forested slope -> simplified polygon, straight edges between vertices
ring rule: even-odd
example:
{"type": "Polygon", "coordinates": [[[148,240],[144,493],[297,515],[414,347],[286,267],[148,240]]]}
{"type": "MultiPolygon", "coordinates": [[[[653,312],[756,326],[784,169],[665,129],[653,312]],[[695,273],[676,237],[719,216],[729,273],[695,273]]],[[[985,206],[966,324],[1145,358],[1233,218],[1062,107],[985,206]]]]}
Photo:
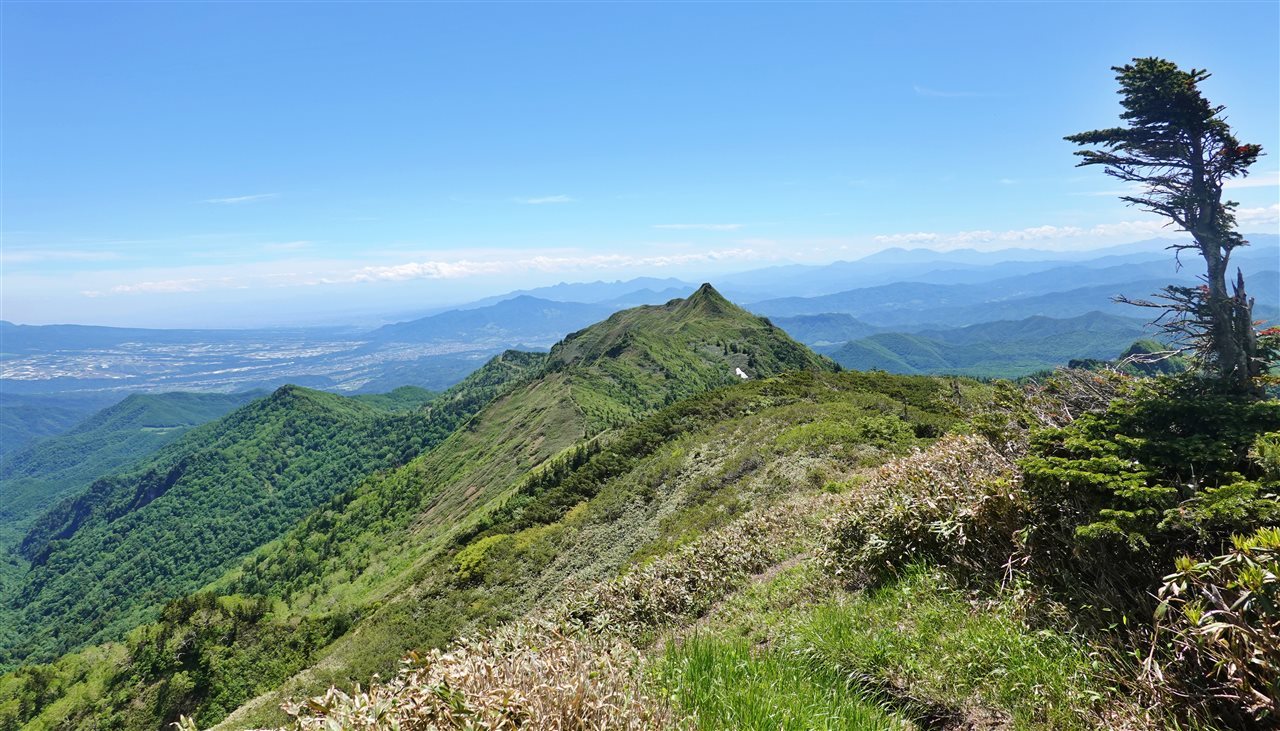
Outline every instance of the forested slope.
{"type": "Polygon", "coordinates": [[[4,458],[0,463],[0,547],[21,536],[31,520],[70,493],[86,487],[96,478],[116,471],[174,441],[191,428],[218,418],[253,399],[262,396],[266,392],[249,392],[233,394],[176,392],[157,394],[134,394],[88,418],[64,434],[42,439],[4,458]]]}
{"type": "Polygon", "coordinates": [[[350,398],[294,387],[283,387],[270,396],[193,431],[127,473],[99,479],[84,494],[68,499],[39,518],[22,540],[18,550],[33,565],[4,604],[5,662],[45,659],[90,642],[116,638],[140,622],[152,619],[162,603],[210,581],[241,557],[284,532],[313,509],[377,471],[401,464],[442,440],[480,408],[543,361],[544,355],[509,353],[499,357],[423,410],[389,412],[350,398]]]}

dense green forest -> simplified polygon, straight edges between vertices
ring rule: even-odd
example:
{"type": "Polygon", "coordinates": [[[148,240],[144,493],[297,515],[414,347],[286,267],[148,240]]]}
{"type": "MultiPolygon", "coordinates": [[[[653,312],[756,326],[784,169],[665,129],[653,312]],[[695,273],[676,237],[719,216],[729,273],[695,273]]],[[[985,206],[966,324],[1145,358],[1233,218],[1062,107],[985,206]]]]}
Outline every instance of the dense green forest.
{"type": "Polygon", "coordinates": [[[178,438],[190,428],[211,421],[265,393],[259,392],[231,394],[178,392],[157,394],[134,394],[90,417],[63,434],[42,439],[4,458],[0,463],[0,545],[10,545],[23,535],[34,518],[73,491],[86,488],[96,478],[108,474],[154,452],[178,438]]]}
{"type": "MultiPolygon", "coordinates": [[[[507,354],[430,405],[435,412],[491,383],[509,384],[511,376],[524,376],[527,367],[540,367],[540,377],[509,390],[437,447],[400,469],[375,475],[330,498],[321,509],[213,584],[221,590],[272,597],[289,602],[283,616],[344,616],[375,611],[364,624],[355,655],[341,659],[343,677],[359,677],[371,668],[385,670],[426,631],[445,632],[444,627],[409,622],[416,603],[402,592],[422,581],[422,565],[448,546],[448,533],[478,508],[504,497],[527,471],[570,448],[581,438],[627,422],[685,395],[742,380],[735,368],[759,377],[803,367],[830,371],[833,366],[787,338],[780,330],[728,303],[708,286],[686,300],[628,311],[569,337],[548,356],[507,354]]],[[[44,533],[32,532],[25,545],[36,556],[44,533]]],[[[353,651],[350,646],[334,649],[336,655],[353,651]]],[[[437,644],[450,635],[437,633],[437,644]]]]}
{"type": "Polygon", "coordinates": [[[0,406],[0,459],[4,459],[38,439],[62,433],[74,427],[97,411],[121,400],[125,396],[114,392],[101,392],[58,394],[20,394],[7,391],[0,406]]]}
{"type": "Polygon", "coordinates": [[[412,408],[429,397],[418,388],[376,399],[344,397],[290,386],[193,431],[123,474],[102,478],[40,517],[21,540],[18,551],[31,565],[7,597],[3,610],[4,663],[56,656],[89,642],[115,638],[154,615],[166,600],[193,590],[222,573],[235,560],[278,536],[316,507],[378,470],[396,467],[446,437],[455,427],[542,360],[543,356],[511,353],[499,358],[441,396],[427,409],[412,408]]]}

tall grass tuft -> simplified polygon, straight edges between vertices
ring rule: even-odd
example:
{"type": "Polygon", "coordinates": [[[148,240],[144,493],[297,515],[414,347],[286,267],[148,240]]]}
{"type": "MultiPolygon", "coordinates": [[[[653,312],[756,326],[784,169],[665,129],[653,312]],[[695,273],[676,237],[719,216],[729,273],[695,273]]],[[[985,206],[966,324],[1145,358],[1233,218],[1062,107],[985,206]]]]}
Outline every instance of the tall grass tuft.
{"type": "Polygon", "coordinates": [[[908,715],[967,727],[1033,729],[1127,728],[1139,714],[1125,705],[1109,685],[1110,666],[1071,634],[1032,625],[1024,615],[1025,605],[1013,591],[993,600],[975,601],[954,586],[944,572],[911,566],[900,579],[883,587],[819,606],[797,626],[797,648],[814,666],[848,678],[866,690],[883,694],[908,715]]]}
{"type": "Polygon", "coordinates": [[[660,682],[670,695],[672,704],[692,715],[697,729],[754,729],[774,731],[883,731],[910,728],[888,714],[880,705],[853,689],[834,673],[814,667],[796,654],[772,650],[754,652],[746,640],[724,640],[694,635],[681,643],[668,645],[659,672],[660,682]]]}

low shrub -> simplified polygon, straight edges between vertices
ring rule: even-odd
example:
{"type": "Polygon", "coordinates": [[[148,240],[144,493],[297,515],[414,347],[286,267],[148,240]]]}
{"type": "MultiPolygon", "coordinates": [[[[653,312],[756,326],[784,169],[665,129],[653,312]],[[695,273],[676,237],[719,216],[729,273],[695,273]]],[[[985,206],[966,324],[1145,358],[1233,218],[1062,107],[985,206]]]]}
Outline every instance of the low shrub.
{"type": "Polygon", "coordinates": [[[551,628],[530,623],[514,623],[485,639],[459,642],[450,652],[437,650],[423,656],[410,655],[395,678],[347,693],[333,687],[323,695],[284,707],[293,720],[291,731],[358,731],[468,729],[557,731],[567,729],[620,729],[629,730],[674,728],[674,718],[661,698],[650,697],[643,688],[641,659],[629,645],[615,641],[601,642],[585,636],[569,637],[551,628]]]}
{"type": "Polygon", "coordinates": [[[858,487],[848,498],[848,506],[828,521],[824,563],[833,573],[852,583],[872,582],[896,572],[913,561],[930,560],[969,570],[988,570],[1005,565],[1016,548],[1016,534],[1025,524],[1025,506],[1016,467],[980,436],[947,436],[926,450],[884,464],[868,482],[858,487]]]}
{"type": "Polygon", "coordinates": [[[1269,433],[1280,429],[1280,403],[1216,393],[1188,378],[1163,378],[1136,383],[1102,411],[1086,413],[1064,427],[1042,430],[1033,437],[1030,453],[1020,461],[1032,510],[1031,553],[1043,579],[1082,604],[1110,606],[1134,617],[1151,616],[1153,596],[1167,567],[1181,554],[1208,555],[1219,553],[1233,535],[1280,522],[1280,482],[1266,464],[1273,453],[1269,433]]]}
{"type": "Polygon", "coordinates": [[[1166,654],[1152,657],[1147,668],[1158,684],[1171,684],[1177,693],[1210,705],[1219,716],[1236,716],[1240,721],[1280,723],[1280,528],[1265,528],[1247,537],[1235,536],[1230,552],[1203,561],[1181,556],[1176,563],[1176,571],[1165,578],[1156,615],[1166,654]]]}
{"type": "Polygon", "coordinates": [[[610,581],[602,582],[571,597],[556,614],[556,620],[569,626],[633,637],[682,619],[698,616],[714,603],[741,586],[749,576],[762,571],[774,563],[803,534],[810,508],[792,502],[751,512],[723,528],[711,532],[669,554],[610,581]]]}

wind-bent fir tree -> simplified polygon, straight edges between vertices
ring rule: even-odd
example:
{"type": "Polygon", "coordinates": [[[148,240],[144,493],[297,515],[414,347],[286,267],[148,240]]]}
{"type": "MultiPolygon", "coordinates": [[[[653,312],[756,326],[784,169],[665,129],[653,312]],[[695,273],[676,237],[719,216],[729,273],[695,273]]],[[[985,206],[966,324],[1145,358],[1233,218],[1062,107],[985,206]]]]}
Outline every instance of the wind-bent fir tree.
{"type": "Polygon", "coordinates": [[[1237,270],[1231,291],[1227,291],[1231,251],[1248,243],[1235,229],[1234,202],[1222,200],[1225,180],[1248,175],[1248,169],[1262,154],[1260,145],[1239,143],[1221,114],[1226,107],[1212,105],[1197,88],[1211,74],[1198,68],[1184,71],[1168,60],[1153,57],[1133,59],[1133,63],[1115,67],[1127,126],[1088,131],[1066,137],[1068,141],[1093,147],[1074,153],[1082,158],[1078,166],[1103,165],[1107,175],[1138,186],[1139,191],[1120,199],[1160,215],[1191,235],[1194,241],[1173,246],[1176,251],[1196,249],[1207,265],[1201,287],[1168,286],[1154,297],[1159,301],[1121,300],[1164,310],[1156,321],[1174,339],[1193,350],[1205,371],[1223,382],[1231,391],[1250,392],[1263,369],[1252,318],[1253,300],[1246,295],[1242,273],[1237,270]]]}

